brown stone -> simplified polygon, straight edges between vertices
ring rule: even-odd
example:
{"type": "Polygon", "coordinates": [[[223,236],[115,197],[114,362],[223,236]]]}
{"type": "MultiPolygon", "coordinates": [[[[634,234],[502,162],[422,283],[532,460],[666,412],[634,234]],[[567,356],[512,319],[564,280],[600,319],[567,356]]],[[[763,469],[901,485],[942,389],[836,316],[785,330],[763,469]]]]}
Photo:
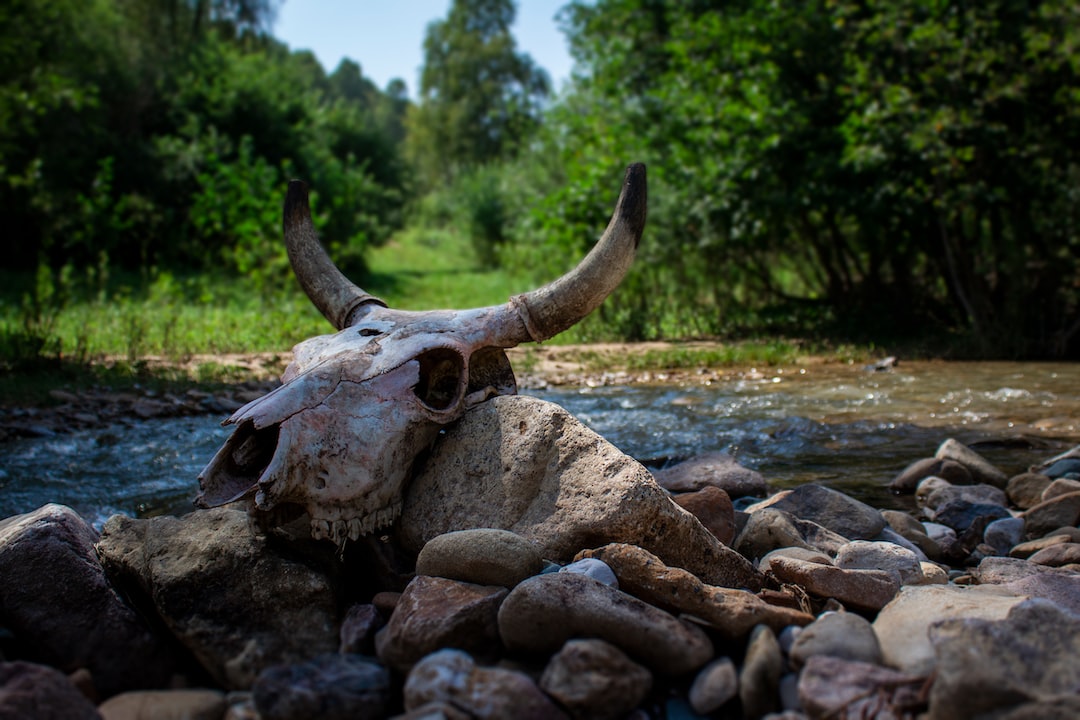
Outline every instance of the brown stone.
{"type": "Polygon", "coordinates": [[[1021,543],[1013,547],[1008,554],[1012,558],[1025,559],[1029,558],[1040,551],[1055,545],[1064,544],[1073,542],[1069,536],[1065,535],[1050,535],[1021,543]]]}
{"type": "Polygon", "coordinates": [[[763,476],[759,473],[741,466],[734,457],[726,453],[716,452],[698,456],[664,469],[656,471],[654,475],[661,486],[672,492],[690,492],[700,490],[710,486],[722,490],[731,497],[737,498],[747,496],[764,496],[767,491],[767,484],[763,476]]]}
{"type": "Polygon", "coordinates": [[[636,546],[624,544],[611,544],[595,550],[582,551],[578,557],[591,557],[603,561],[614,571],[622,590],[653,605],[678,613],[685,613],[701,619],[713,626],[717,632],[731,639],[743,639],[759,624],[767,625],[777,632],[788,625],[805,625],[813,621],[813,615],[789,608],[770,605],[748,591],[709,586],[687,571],[666,566],[659,558],[636,546]]]}
{"type": "Polygon", "coordinates": [[[1017,507],[1023,510],[1029,509],[1043,501],[1042,494],[1051,482],[1050,478],[1038,473],[1021,473],[1009,479],[1006,489],[1006,493],[1010,501],[1017,507]]]}
{"type": "Polygon", "coordinates": [[[1080,543],[1067,542],[1049,546],[1040,550],[1029,557],[1027,561],[1040,565],[1055,567],[1059,567],[1080,562],[1080,543]]]}
{"type": "Polygon", "coordinates": [[[876,611],[888,604],[896,595],[900,587],[898,580],[892,573],[878,570],[847,570],[832,566],[820,564],[783,556],[777,556],[771,559],[771,569],[779,580],[799,585],[812,595],[824,598],[832,598],[851,608],[876,611]]]}
{"type": "Polygon", "coordinates": [[[891,718],[905,716],[899,712],[893,712],[891,708],[902,704],[903,699],[915,700],[925,681],[924,677],[904,673],[874,664],[824,655],[817,655],[809,658],[799,677],[798,696],[804,710],[810,718],[832,718],[838,720],[855,720],[865,718],[891,718]]]}
{"type": "Polygon", "coordinates": [[[735,538],[735,512],[731,499],[726,492],[718,488],[710,486],[694,492],[690,492],[674,495],[673,499],[679,506],[691,513],[724,544],[730,546],[735,538]]]}
{"type": "Polygon", "coordinates": [[[225,713],[227,704],[225,694],[219,691],[204,689],[182,689],[178,690],[160,690],[128,692],[115,696],[98,707],[104,720],[220,720],[225,713]]]}
{"type": "Polygon", "coordinates": [[[592,720],[616,720],[624,717],[642,702],[652,687],[652,676],[649,671],[631,660],[614,645],[600,639],[575,639],[569,641],[550,659],[539,681],[540,688],[554,698],[576,718],[592,720]]]}
{"type": "Polygon", "coordinates": [[[534,544],[514,533],[502,529],[479,528],[448,533],[435,537],[426,544],[417,557],[416,574],[438,576],[483,585],[498,585],[511,588],[522,580],[538,573],[543,569],[543,560],[534,544]]]}
{"type": "Polygon", "coordinates": [[[1040,537],[1052,530],[1065,526],[1076,526],[1080,520],[1080,492],[1073,492],[1044,501],[1030,508],[1023,514],[1026,532],[1032,537],[1040,537]]]}
{"type": "Polygon", "coordinates": [[[0,718],[15,720],[101,720],[101,716],[92,703],[58,670],[44,665],[18,661],[14,662],[0,662],[0,718]]]}

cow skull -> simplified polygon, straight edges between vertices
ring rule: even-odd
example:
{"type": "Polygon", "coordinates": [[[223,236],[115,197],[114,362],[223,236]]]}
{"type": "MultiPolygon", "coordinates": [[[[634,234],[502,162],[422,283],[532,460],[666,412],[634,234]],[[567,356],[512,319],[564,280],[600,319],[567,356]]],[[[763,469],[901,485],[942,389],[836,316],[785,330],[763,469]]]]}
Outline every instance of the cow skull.
{"type": "Polygon", "coordinates": [[[224,423],[238,426],[199,476],[200,492],[195,505],[206,508],[243,500],[257,520],[273,525],[307,512],[313,537],[341,544],[391,524],[400,513],[402,490],[416,456],[435,439],[441,427],[458,419],[467,409],[493,396],[516,393],[516,382],[504,349],[529,341],[541,342],[572,326],[594,310],[621,281],[632,262],[646,220],[646,176],[644,164],[630,165],[614,213],[601,239],[573,271],[541,288],[513,298],[505,305],[470,310],[404,311],[391,309],[346,279],[322,249],[312,224],[305,183],[294,181],[289,185],[284,211],[284,237],[293,271],[310,299],[339,332],[306,340],[294,347],[294,359],[284,372],[281,387],[239,409],[224,423]]]}

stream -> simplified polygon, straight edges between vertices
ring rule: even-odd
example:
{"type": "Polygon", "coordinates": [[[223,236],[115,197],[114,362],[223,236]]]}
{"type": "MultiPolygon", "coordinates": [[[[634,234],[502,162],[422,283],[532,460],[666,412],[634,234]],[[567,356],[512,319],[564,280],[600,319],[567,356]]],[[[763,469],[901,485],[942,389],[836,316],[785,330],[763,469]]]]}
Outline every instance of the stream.
{"type": "MultiPolygon", "coordinates": [[[[908,463],[933,455],[938,445],[949,436],[968,444],[1011,475],[1025,470],[1027,466],[1080,443],[1080,363],[911,362],[877,373],[853,366],[829,365],[762,369],[709,383],[619,385],[596,387],[555,387],[522,392],[560,404],[623,451],[653,468],[706,452],[726,451],[779,488],[812,482],[831,486],[878,507],[912,508],[911,498],[892,496],[885,486],[908,463]]],[[[221,416],[138,421],[127,425],[50,437],[19,439],[0,444],[0,517],[26,512],[50,501],[69,505],[98,527],[114,513],[138,516],[188,512],[197,489],[196,476],[231,431],[220,426],[221,416]]]]}

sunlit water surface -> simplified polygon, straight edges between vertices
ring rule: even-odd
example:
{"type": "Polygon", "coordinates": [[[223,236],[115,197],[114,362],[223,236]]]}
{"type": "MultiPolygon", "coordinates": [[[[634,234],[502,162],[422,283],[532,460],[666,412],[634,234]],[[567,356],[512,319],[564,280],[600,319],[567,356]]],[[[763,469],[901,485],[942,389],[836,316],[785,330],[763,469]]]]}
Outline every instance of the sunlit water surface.
{"type": "MultiPolygon", "coordinates": [[[[654,467],[705,452],[724,450],[761,473],[777,488],[813,482],[829,485],[880,507],[909,507],[910,499],[892,497],[884,486],[911,461],[932,455],[941,441],[951,436],[971,445],[1010,474],[1080,441],[1080,364],[984,363],[904,363],[889,372],[870,372],[857,368],[831,365],[766,370],[707,385],[641,385],[533,390],[527,392],[563,406],[626,453],[654,467]]],[[[98,526],[114,513],[138,516],[188,512],[197,489],[196,476],[230,432],[215,417],[156,420],[56,437],[18,440],[0,445],[0,517],[28,511],[50,501],[70,505],[98,526]]]]}

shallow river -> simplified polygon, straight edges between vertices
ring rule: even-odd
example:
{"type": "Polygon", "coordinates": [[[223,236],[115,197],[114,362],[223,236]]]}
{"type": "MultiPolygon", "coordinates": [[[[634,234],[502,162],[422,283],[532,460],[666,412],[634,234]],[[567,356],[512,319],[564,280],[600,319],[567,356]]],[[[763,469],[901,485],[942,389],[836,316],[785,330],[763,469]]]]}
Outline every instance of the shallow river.
{"type": "MultiPolygon", "coordinates": [[[[627,453],[654,467],[704,452],[720,450],[734,454],[742,464],[758,470],[777,488],[811,481],[830,485],[881,507],[909,507],[909,498],[893,498],[884,487],[909,462],[932,455],[941,441],[951,436],[974,447],[1009,474],[1080,442],[1080,364],[988,363],[903,363],[889,372],[870,372],[855,367],[830,365],[747,373],[711,384],[641,385],[530,390],[531,394],[560,404],[627,453]]],[[[149,420],[132,426],[0,443],[0,517],[25,512],[51,501],[70,505],[98,526],[112,514],[146,515],[187,512],[197,489],[196,476],[228,434],[218,417],[149,420]]]]}

